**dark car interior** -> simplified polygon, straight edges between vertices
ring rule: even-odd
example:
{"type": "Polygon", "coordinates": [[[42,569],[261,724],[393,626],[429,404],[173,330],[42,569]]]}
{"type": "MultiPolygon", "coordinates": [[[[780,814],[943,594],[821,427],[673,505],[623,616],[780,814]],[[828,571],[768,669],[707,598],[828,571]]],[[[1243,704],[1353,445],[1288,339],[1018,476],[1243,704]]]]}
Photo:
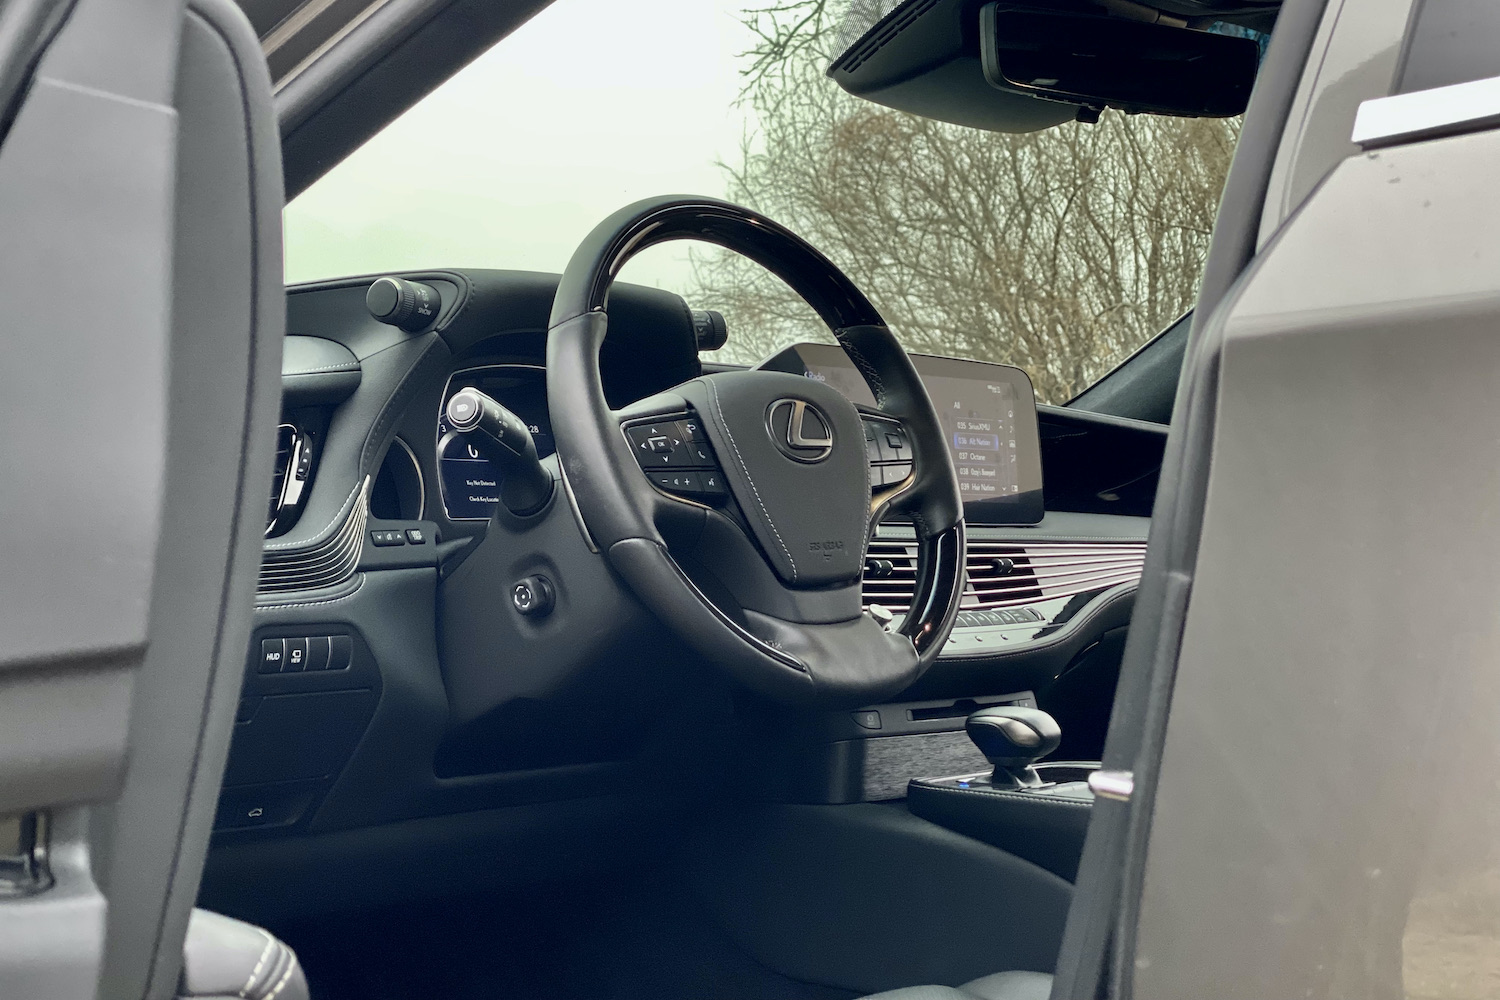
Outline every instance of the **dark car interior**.
{"type": "MultiPolygon", "coordinates": [[[[294,950],[317,1000],[478,997],[833,1000],[893,991],[896,998],[1023,1000],[1048,996],[1096,794],[1110,794],[1100,769],[1191,317],[1184,317],[1067,405],[1038,405],[1024,371],[991,362],[906,353],[862,291],[818,249],[759,213],[714,199],[662,194],[602,219],[561,274],[454,267],[356,276],[287,287],[279,412],[251,637],[197,906],[265,928],[294,950]],[[719,314],[669,291],[614,280],[624,262],[653,244],[688,238],[736,250],[786,281],[829,327],[829,343],[797,343],[749,367],[714,360],[735,329],[719,314]]],[[[1269,32],[1278,5],[1270,0],[1158,0],[1158,23],[1119,13],[1138,4],[1001,5],[935,0],[875,16],[828,72],[849,93],[949,122],[1019,132],[1102,112],[1230,116],[1244,112],[1259,60],[1254,42],[1199,28],[1225,22],[1269,32]]],[[[455,4],[444,7],[336,78],[301,77],[277,92],[288,198],[531,13],[525,4],[455,4]]],[[[293,5],[245,0],[243,9],[264,41],[293,5]]]]}

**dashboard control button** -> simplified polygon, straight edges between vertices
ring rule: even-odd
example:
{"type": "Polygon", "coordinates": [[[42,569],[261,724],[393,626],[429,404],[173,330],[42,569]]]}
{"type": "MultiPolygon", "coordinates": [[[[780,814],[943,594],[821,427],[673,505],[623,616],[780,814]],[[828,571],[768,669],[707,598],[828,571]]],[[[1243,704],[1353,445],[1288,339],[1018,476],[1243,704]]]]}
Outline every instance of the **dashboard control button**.
{"type": "Polygon", "coordinates": [[[281,671],[285,657],[284,640],[280,639],[264,639],[261,644],[261,654],[257,672],[263,674],[277,673],[281,671]]]}
{"type": "Polygon", "coordinates": [[[346,669],[350,666],[352,658],[352,639],[347,635],[335,635],[330,638],[330,657],[327,669],[332,670],[346,669]]]}
{"type": "Polygon", "coordinates": [[[512,602],[517,611],[523,615],[531,617],[544,616],[550,612],[554,604],[554,591],[550,582],[545,576],[535,575],[524,578],[516,583],[512,589],[512,602]]]}
{"type": "Polygon", "coordinates": [[[308,656],[308,644],[309,640],[305,637],[285,639],[285,658],[282,672],[300,672],[305,669],[308,656]]]}
{"type": "Polygon", "coordinates": [[[315,636],[306,640],[308,648],[305,671],[322,671],[328,669],[330,658],[330,639],[326,636],[315,636]]]}
{"type": "Polygon", "coordinates": [[[406,544],[405,534],[399,530],[372,530],[370,534],[373,544],[380,547],[391,546],[398,546],[406,544]]]}
{"type": "Polygon", "coordinates": [[[269,789],[243,789],[223,792],[218,805],[214,825],[215,830],[281,826],[293,825],[303,816],[313,797],[313,793],[305,790],[291,791],[273,788],[269,789]]]}
{"type": "Polygon", "coordinates": [[[862,728],[870,730],[878,730],[882,728],[882,720],[879,711],[872,710],[852,712],[853,721],[862,728]]]}
{"type": "Polygon", "coordinates": [[[375,280],[367,290],[366,304],[371,315],[379,321],[412,332],[422,330],[434,322],[441,307],[441,299],[437,291],[430,285],[401,278],[387,276],[375,280]]]}
{"type": "Polygon", "coordinates": [[[412,528],[405,531],[406,538],[409,543],[413,545],[420,545],[425,544],[426,538],[424,530],[419,528],[412,528]]]}

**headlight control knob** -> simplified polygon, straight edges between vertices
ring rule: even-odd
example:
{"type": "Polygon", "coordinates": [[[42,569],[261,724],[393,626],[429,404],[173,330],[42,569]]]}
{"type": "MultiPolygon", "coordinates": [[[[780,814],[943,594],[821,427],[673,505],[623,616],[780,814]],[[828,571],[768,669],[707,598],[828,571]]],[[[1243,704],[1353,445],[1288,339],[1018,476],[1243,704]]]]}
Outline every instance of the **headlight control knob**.
{"type": "Polygon", "coordinates": [[[373,317],[382,322],[412,332],[425,329],[435,321],[442,304],[438,291],[427,284],[387,275],[374,281],[367,292],[366,305],[373,317]]]}

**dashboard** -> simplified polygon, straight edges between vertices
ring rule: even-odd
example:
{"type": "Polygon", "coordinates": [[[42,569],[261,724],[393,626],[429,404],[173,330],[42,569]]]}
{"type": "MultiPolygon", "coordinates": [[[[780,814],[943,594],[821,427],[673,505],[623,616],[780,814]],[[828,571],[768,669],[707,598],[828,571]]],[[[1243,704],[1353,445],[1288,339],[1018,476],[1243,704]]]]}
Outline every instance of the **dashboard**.
{"type": "MultiPolygon", "coordinates": [[[[266,897],[225,899],[232,887],[285,878],[316,854],[271,851],[272,841],[462,814],[587,800],[601,789],[678,774],[721,755],[724,733],[760,725],[721,681],[634,602],[607,595],[610,574],[577,575],[599,561],[570,517],[555,517],[495,566],[493,585],[457,588],[483,545],[497,546],[496,473],[441,417],[447,400],[462,388],[475,387],[515,412],[529,428],[545,465],[555,465],[543,363],[556,275],[456,269],[407,274],[437,290],[442,302],[433,327],[413,333],[373,319],[364,302],[372,277],[316,283],[289,290],[282,441],[244,683],[205,893],[206,904],[253,916],[266,897]],[[515,580],[539,574],[565,578],[559,600],[594,600],[594,619],[527,619],[503,604],[515,580]],[[481,645],[452,630],[455,619],[501,631],[481,645]],[[596,621],[635,644],[613,645],[596,621]]],[[[964,490],[968,528],[967,584],[956,629],[935,666],[891,703],[807,717],[766,716],[763,732],[776,751],[742,756],[766,763],[758,776],[797,801],[880,800],[901,795],[901,748],[919,746],[934,774],[972,770],[961,721],[976,705],[1041,703],[1118,652],[1142,564],[1165,427],[1033,403],[1025,375],[1003,366],[920,357],[914,360],[940,409],[964,490]],[[868,739],[868,754],[838,749],[868,739]]],[[[731,370],[699,347],[691,311],[680,297],[658,289],[616,285],[600,362],[608,404],[618,409],[707,372],[731,370]]],[[[863,602],[904,614],[917,577],[913,526],[894,520],[879,525],[864,564],[863,602]]],[[[872,403],[838,347],[800,345],[764,364],[843,387],[858,406],[872,403]]],[[[871,476],[905,476],[901,443],[866,430],[871,476]]]]}

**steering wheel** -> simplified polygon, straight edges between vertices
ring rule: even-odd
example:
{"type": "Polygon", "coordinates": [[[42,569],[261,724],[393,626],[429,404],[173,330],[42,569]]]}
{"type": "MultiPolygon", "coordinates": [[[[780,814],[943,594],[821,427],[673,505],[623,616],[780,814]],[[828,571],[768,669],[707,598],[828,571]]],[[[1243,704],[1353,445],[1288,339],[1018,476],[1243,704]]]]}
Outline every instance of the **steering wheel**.
{"type": "Polygon", "coordinates": [[[934,661],[952,629],[964,584],[965,534],[957,480],[936,412],[910,360],[868,300],[832,262],[789,230],[748,209],[712,199],[671,196],[636,202],[606,219],[582,241],[559,281],[547,339],[547,379],[551,425],[564,483],[591,542],[641,601],[692,648],[748,687],[772,698],[805,706],[840,707],[873,703],[908,687],[934,661]],[[746,256],[780,277],[822,317],[868,383],[877,409],[863,413],[837,390],[812,378],[760,369],[704,375],[618,411],[607,405],[598,355],[608,327],[607,300],[614,278],[629,258],[650,246],[681,238],[714,243],[746,256]],[[890,509],[908,516],[916,528],[917,568],[913,604],[899,623],[887,613],[879,620],[860,606],[866,546],[881,516],[890,509]],[[871,487],[864,422],[909,441],[913,470],[899,482],[871,487]],[[691,485],[719,487],[723,494],[709,498],[673,492],[672,469],[694,463],[706,468],[691,485]],[[663,535],[690,539],[690,556],[674,555],[663,535]],[[685,464],[676,448],[694,451],[685,464]]]}

